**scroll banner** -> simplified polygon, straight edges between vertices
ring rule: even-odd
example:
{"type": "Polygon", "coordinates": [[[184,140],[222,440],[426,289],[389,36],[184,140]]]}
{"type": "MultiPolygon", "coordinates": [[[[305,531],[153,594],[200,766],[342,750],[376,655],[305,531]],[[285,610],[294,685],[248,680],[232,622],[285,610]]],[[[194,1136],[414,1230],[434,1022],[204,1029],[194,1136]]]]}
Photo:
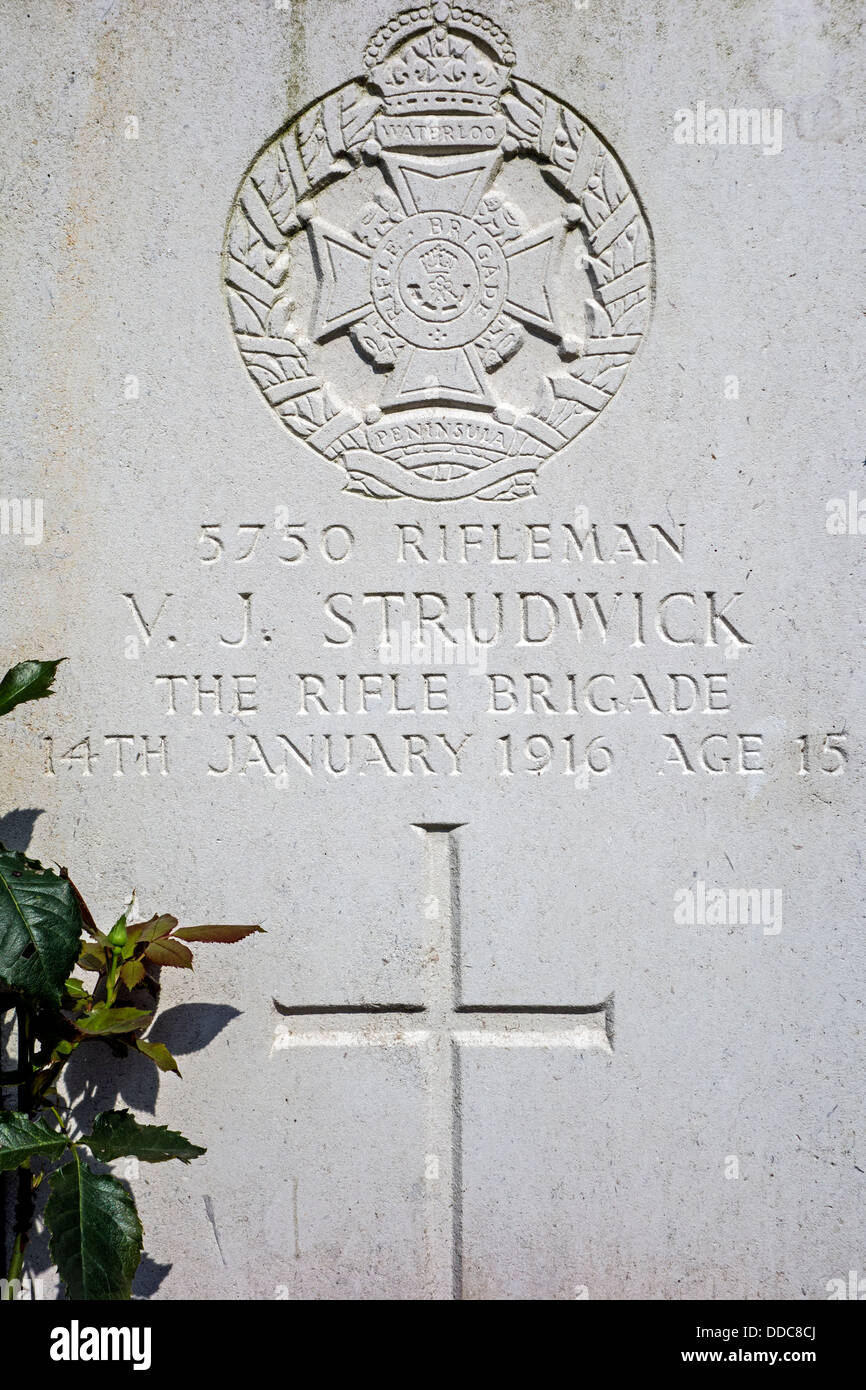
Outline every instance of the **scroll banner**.
{"type": "MultiPolygon", "coordinates": [[[[350,450],[342,457],[347,471],[353,477],[369,478],[390,490],[405,496],[427,501],[450,500],[470,497],[513,479],[532,477],[542,459],[537,458],[506,457],[473,471],[458,479],[451,478],[440,483],[413,472],[389,458],[366,450],[350,450]]],[[[430,459],[422,466],[429,467],[439,463],[453,463],[448,459],[430,459]]]]}

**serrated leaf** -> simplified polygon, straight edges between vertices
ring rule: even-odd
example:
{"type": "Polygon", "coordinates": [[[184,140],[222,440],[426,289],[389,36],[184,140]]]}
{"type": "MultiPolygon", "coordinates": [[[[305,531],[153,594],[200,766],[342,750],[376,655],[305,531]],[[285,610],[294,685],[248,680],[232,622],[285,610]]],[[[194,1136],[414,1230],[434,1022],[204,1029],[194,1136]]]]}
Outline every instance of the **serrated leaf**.
{"type": "Polygon", "coordinates": [[[173,939],[182,939],[187,941],[202,942],[235,943],[254,933],[260,933],[265,930],[259,925],[203,925],[179,929],[174,932],[173,939]]]}
{"type": "Polygon", "coordinates": [[[0,977],[13,987],[55,1006],[60,1007],[62,990],[78,956],[82,928],[81,915],[74,891],[67,879],[23,855],[0,847],[0,977]]]}
{"type": "Polygon", "coordinates": [[[51,687],[61,659],[52,661],[28,660],[20,663],[8,670],[0,683],[0,715],[4,715],[19,704],[28,701],[45,698],[52,693],[51,687]]]}
{"type": "Polygon", "coordinates": [[[146,948],[144,953],[145,957],[158,965],[192,969],[193,965],[192,952],[183,943],[170,938],[159,940],[151,942],[146,948]]]}
{"type": "Polygon", "coordinates": [[[91,1035],[102,1035],[126,1033],[143,1026],[153,1017],[152,1012],[131,1007],[108,1008],[101,1006],[75,1019],[75,1026],[81,1031],[91,1035]]]}
{"type": "Polygon", "coordinates": [[[71,1300],[117,1301],[130,1299],[132,1280],[140,1260],[142,1248],[142,1229],[133,1198],[119,1180],[109,1175],[96,1174],[76,1159],[57,1170],[49,1179],[51,1192],[45,1211],[45,1221],[51,1235],[50,1253],[71,1300]]]}
{"type": "Polygon", "coordinates": [[[92,946],[90,943],[86,943],[78,959],[79,967],[88,972],[102,972],[106,967],[105,953],[100,948],[92,946]]]}
{"type": "Polygon", "coordinates": [[[140,1124],[129,1110],[103,1112],[97,1115],[91,1134],[82,1140],[100,1161],[109,1162],[119,1157],[130,1156],[146,1162],[161,1162],[176,1159],[186,1163],[206,1152],[204,1148],[190,1143],[184,1136],[163,1126],[140,1124]]]}
{"type": "Polygon", "coordinates": [[[137,1050],[152,1060],[161,1071],[172,1072],[182,1076],[176,1060],[164,1044],[151,1042],[141,1039],[135,1039],[135,1045],[137,1050]]]}
{"type": "Polygon", "coordinates": [[[120,973],[120,979],[127,990],[132,991],[141,981],[145,975],[145,967],[140,960],[128,960],[121,968],[120,973]]]}
{"type": "Polygon", "coordinates": [[[70,1142],[65,1135],[50,1128],[43,1119],[35,1120],[20,1112],[0,1112],[0,1172],[11,1171],[36,1156],[52,1160],[59,1158],[70,1142]]]}
{"type": "Polygon", "coordinates": [[[129,941],[140,942],[144,941],[148,942],[169,936],[178,923],[178,919],[168,914],[156,915],[144,922],[131,925],[127,929],[127,936],[129,941]]]}

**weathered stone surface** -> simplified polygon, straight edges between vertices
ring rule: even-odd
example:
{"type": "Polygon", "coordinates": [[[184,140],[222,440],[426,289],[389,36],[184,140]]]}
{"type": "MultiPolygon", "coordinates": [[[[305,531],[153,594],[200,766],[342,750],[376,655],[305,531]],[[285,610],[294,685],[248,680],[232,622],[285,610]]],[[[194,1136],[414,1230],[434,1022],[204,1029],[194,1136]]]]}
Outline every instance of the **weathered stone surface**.
{"type": "Polygon", "coordinates": [[[159,1298],[820,1298],[862,1266],[862,715],[857,575],[866,527],[860,495],[863,322],[857,311],[855,83],[862,67],[857,10],[799,0],[784,13],[758,5],[554,4],[404,11],[388,3],[67,6],[5,3],[2,101],[6,215],[3,389],[5,656],[68,655],[54,699],[4,721],[3,775],[6,841],[67,865],[107,919],[135,886],[143,913],[169,908],[188,921],[261,920],[268,936],[199,956],[195,975],[165,978],[159,1036],[179,1053],[184,1079],[106,1066],[98,1087],[209,1146],[188,1170],[134,1177],[150,1255],[139,1288],[159,1298]]]}

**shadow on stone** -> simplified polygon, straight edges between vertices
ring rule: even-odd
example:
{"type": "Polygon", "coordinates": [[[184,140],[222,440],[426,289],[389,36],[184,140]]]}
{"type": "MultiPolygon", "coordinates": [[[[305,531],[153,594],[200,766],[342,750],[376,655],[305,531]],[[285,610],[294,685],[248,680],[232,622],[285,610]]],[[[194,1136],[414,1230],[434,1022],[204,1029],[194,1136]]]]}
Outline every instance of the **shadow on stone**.
{"type": "Polygon", "coordinates": [[[154,1113],[159,1084],[159,1071],[149,1059],[133,1052],[124,1058],[114,1056],[106,1045],[104,1049],[90,1044],[73,1055],[64,1071],[64,1086],[68,1095],[76,1126],[88,1130],[97,1112],[117,1108],[131,1108],[150,1114],[154,1113]]]}
{"type": "Polygon", "coordinates": [[[182,1056],[197,1052],[210,1044],[233,1019],[240,1016],[241,1011],[232,1006],[202,1003],[188,1003],[174,1006],[159,1015],[148,1035],[148,1041],[164,1043],[175,1056],[182,1056]]]}
{"type": "Polygon", "coordinates": [[[0,817],[0,843],[10,850],[25,853],[32,837],[37,818],[44,813],[44,808],[25,808],[12,811],[0,817]]]}
{"type": "Polygon", "coordinates": [[[140,1264],[134,1279],[132,1291],[134,1299],[148,1299],[155,1294],[172,1268],[171,1264],[160,1265],[145,1253],[142,1257],[140,1264]]]}
{"type": "MultiPolygon", "coordinates": [[[[88,1128],[98,1111],[124,1106],[148,1114],[154,1113],[161,1076],[153,1061],[134,1052],[123,1058],[114,1057],[106,1044],[104,1050],[90,1044],[73,1055],[64,1073],[64,1080],[77,1126],[88,1128]]],[[[241,1012],[232,1006],[201,1003],[176,1005],[158,1016],[147,1036],[149,1041],[163,1043],[178,1058],[203,1050],[241,1012]]]]}

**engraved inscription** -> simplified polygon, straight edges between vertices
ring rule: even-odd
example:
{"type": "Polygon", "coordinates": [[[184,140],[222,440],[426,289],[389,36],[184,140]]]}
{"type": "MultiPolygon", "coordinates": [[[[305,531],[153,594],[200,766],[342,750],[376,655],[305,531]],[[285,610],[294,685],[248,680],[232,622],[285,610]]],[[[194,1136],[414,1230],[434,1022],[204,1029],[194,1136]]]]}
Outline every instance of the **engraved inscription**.
{"type": "Polygon", "coordinates": [[[371,279],[372,299],[384,322],[409,344],[445,349],[474,341],[493,322],[505,299],[508,278],[504,256],[492,237],[468,218],[453,216],[446,218],[426,213],[408,219],[381,242],[372,260],[371,279]]]}
{"type": "Polygon", "coordinates": [[[529,521],[394,522],[383,535],[357,536],[343,520],[305,522],[281,502],[271,516],[208,517],[191,539],[200,573],[213,588],[206,612],[184,588],[129,590],[117,595],[118,641],[151,690],[146,722],[44,734],[44,776],[158,789],[171,779],[285,788],[342,778],[458,785],[465,775],[531,787],[566,780],[579,795],[630,773],[714,783],[719,777],[755,786],[783,771],[825,788],[845,775],[858,753],[842,723],[785,736],[743,714],[738,664],[751,665],[762,644],[754,593],[710,587],[693,568],[695,547],[684,522],[554,518],[529,521]],[[315,578],[305,601],[303,663],[287,617],[286,597],[296,577],[308,569],[315,578]],[[370,586],[371,565],[391,557],[376,589],[370,586]]]}

